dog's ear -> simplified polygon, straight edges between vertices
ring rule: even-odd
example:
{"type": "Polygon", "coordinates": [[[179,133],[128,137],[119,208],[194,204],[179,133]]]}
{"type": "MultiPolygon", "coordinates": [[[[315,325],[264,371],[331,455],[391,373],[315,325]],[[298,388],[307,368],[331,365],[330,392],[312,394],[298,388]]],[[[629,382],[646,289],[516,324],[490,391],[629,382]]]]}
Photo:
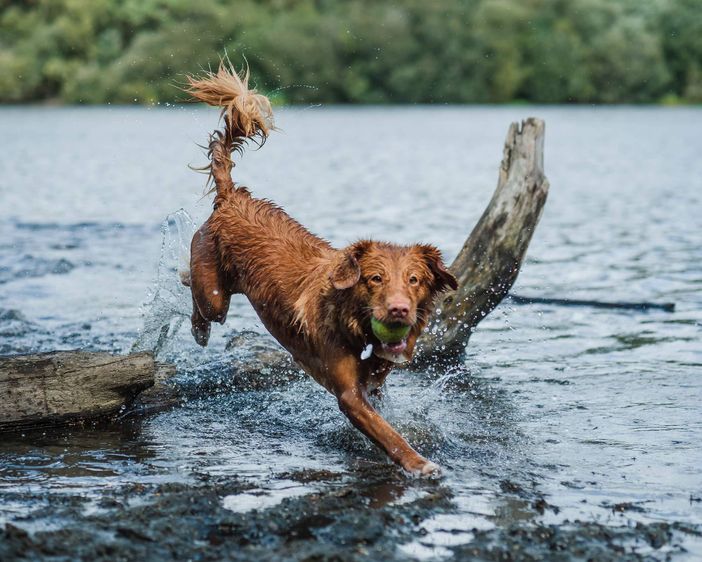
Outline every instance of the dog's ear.
{"type": "Polygon", "coordinates": [[[428,244],[419,246],[424,260],[434,276],[435,280],[434,291],[441,292],[448,288],[455,290],[458,288],[458,283],[455,277],[447,268],[442,259],[440,251],[434,246],[428,244]]]}
{"type": "Polygon", "coordinates": [[[334,288],[338,290],[342,290],[351,288],[359,281],[361,273],[360,267],[355,257],[350,253],[344,252],[333,268],[330,274],[330,279],[334,288]]]}
{"type": "Polygon", "coordinates": [[[357,284],[361,276],[361,269],[358,261],[365,251],[373,244],[369,241],[359,241],[344,249],[339,254],[339,256],[330,273],[330,279],[334,288],[338,290],[348,289],[357,284]]]}

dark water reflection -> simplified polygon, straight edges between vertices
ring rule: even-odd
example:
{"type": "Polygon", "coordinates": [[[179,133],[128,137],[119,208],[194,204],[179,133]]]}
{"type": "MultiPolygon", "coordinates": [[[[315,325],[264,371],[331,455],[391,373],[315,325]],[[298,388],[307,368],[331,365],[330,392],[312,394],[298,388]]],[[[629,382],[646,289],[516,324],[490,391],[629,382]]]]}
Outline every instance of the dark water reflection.
{"type": "MultiPolygon", "coordinates": [[[[532,113],[547,119],[546,168],[553,190],[514,292],[544,296],[677,302],[677,311],[640,313],[504,303],[480,325],[472,340],[465,368],[454,372],[398,373],[392,376],[382,410],[418,449],[444,465],[454,510],[425,519],[422,539],[397,547],[410,557],[442,556],[449,547],[470,542],[475,532],[521,521],[557,523],[576,519],[623,526],[632,522],[677,521],[702,525],[702,451],[702,350],[700,346],[702,319],[702,164],[698,134],[701,109],[472,108],[342,109],[281,110],[279,133],[260,152],[248,152],[234,172],[259,195],[273,198],[312,229],[340,245],[361,236],[436,243],[452,258],[494,189],[504,135],[509,122],[532,113]],[[615,503],[636,506],[623,514],[612,509],[615,503]],[[416,130],[433,130],[427,138],[415,139],[416,130]],[[547,507],[533,509],[540,497],[547,507]]],[[[153,294],[163,216],[183,206],[200,221],[208,212],[209,200],[198,201],[202,181],[185,167],[203,161],[196,146],[216,122],[215,113],[193,109],[31,109],[0,110],[0,132],[5,140],[0,163],[0,354],[59,349],[128,350],[139,334],[147,292],[153,294]]],[[[272,506],[284,498],[362,481],[365,470],[388,471],[377,484],[363,488],[371,508],[410,502],[428,492],[423,483],[404,478],[341,417],[332,399],[316,384],[303,379],[260,392],[223,386],[216,396],[192,399],[179,408],[120,425],[1,437],[0,448],[0,524],[44,508],[43,502],[62,494],[81,494],[93,506],[107,489],[133,484],[195,481],[203,477],[236,475],[250,482],[250,491],[221,499],[233,511],[272,506]]],[[[184,327],[166,343],[161,356],[179,364],[180,376],[203,385],[242,349],[224,350],[233,330],[263,330],[244,300],[238,299],[226,327],[215,327],[211,349],[199,350],[184,327]]],[[[691,536],[683,538],[691,556],[702,556],[702,542],[691,536]]],[[[180,294],[173,294],[171,310],[188,309],[180,294]]]]}

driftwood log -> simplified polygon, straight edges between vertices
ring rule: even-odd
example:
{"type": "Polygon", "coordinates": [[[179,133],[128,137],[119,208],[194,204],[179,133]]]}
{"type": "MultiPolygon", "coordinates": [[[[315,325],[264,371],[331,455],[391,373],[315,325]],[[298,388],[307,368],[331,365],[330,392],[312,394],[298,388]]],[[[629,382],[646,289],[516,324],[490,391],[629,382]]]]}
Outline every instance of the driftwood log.
{"type": "MultiPolygon", "coordinates": [[[[428,330],[418,342],[415,365],[424,365],[429,361],[444,364],[460,360],[473,328],[505,297],[516,279],[533,233],[541,215],[548,191],[548,184],[543,167],[544,122],[530,117],[520,124],[512,123],[508,132],[496,190],[488,206],[450,268],[460,283],[458,289],[441,296],[428,330]]],[[[201,395],[222,390],[222,376],[208,384],[163,384],[174,369],[154,362],[153,354],[140,352],[124,356],[114,356],[102,353],[58,352],[46,354],[0,358],[0,431],[66,423],[77,420],[155,411],[176,403],[180,397],[195,394],[201,395]]],[[[288,354],[268,336],[247,332],[236,336],[227,347],[238,351],[225,368],[216,367],[230,383],[229,388],[261,388],[277,385],[302,376],[292,363],[288,354]]],[[[164,325],[155,327],[157,333],[168,333],[170,316],[164,325]]]]}
{"type": "Polygon", "coordinates": [[[171,368],[155,362],[152,353],[138,353],[122,356],[100,353],[70,351],[6,357],[0,357],[0,431],[21,430],[36,427],[60,425],[84,419],[104,418],[115,415],[132,402],[137,395],[170,374],[171,368]]]}
{"type": "Polygon", "coordinates": [[[510,290],[517,277],[533,233],[539,221],[548,194],[549,184],[544,173],[544,138],[545,126],[542,120],[530,118],[519,124],[513,122],[508,131],[496,189],[488,206],[450,267],[459,284],[458,290],[445,294],[440,300],[429,328],[419,342],[417,360],[419,364],[431,360],[453,361],[462,355],[474,327],[500,303],[510,290]]]}

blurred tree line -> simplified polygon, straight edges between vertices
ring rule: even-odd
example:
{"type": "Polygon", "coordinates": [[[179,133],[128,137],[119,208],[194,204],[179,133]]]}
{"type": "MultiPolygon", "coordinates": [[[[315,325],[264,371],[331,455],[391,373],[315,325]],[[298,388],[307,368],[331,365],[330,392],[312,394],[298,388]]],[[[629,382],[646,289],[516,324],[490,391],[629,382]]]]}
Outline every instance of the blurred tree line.
{"type": "Polygon", "coordinates": [[[0,102],[55,100],[68,103],[136,103],[173,102],[185,98],[175,85],[183,83],[183,74],[218,64],[218,57],[226,51],[238,67],[246,56],[257,87],[282,102],[443,103],[514,101],[576,103],[702,102],[702,0],[397,0],[390,2],[365,0],[0,0],[0,102]]]}

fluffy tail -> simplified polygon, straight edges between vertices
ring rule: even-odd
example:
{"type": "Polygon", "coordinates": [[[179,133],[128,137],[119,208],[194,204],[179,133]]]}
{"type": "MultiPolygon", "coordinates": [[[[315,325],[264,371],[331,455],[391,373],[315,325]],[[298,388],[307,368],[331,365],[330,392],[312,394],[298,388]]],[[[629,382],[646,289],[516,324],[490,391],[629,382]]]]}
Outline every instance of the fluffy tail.
{"type": "Polygon", "coordinates": [[[248,87],[249,71],[239,75],[231,66],[222,61],[216,73],[207,71],[202,77],[188,76],[188,86],[184,90],[197,100],[222,109],[221,115],[225,124],[224,131],[215,131],[210,137],[208,156],[211,163],[203,170],[209,170],[210,178],[215,184],[212,190],[217,192],[216,204],[218,198],[226,196],[234,186],[231,177],[232,162],[231,155],[234,151],[242,152],[247,140],[252,139],[260,145],[264,143],[270,131],[274,129],[272,107],[267,97],[248,87]]]}

